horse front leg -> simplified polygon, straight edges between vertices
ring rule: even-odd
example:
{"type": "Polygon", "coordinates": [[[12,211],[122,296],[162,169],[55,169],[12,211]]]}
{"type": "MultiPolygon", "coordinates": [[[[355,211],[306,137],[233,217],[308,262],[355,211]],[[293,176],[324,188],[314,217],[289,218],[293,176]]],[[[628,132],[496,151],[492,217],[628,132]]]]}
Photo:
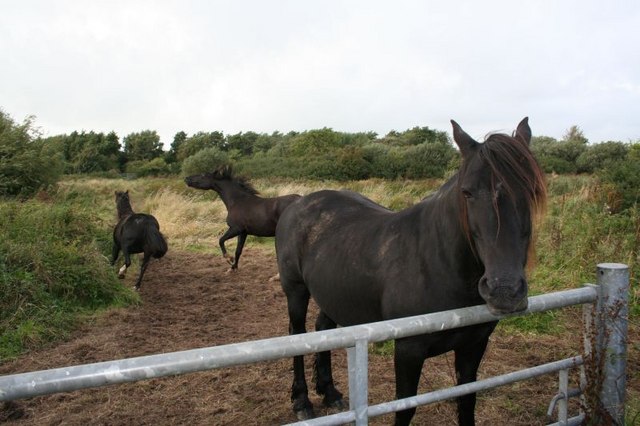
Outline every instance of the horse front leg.
{"type": "Polygon", "coordinates": [[[219,245],[221,249],[223,257],[226,259],[228,263],[232,265],[235,263],[235,259],[231,256],[228,255],[225,245],[226,241],[237,236],[241,233],[241,230],[231,227],[219,238],[219,245]]]}
{"type": "MultiPolygon", "coordinates": [[[[417,395],[418,384],[421,372],[424,362],[426,356],[414,339],[410,338],[395,340],[394,357],[394,362],[396,381],[396,398],[400,399],[417,395]]],[[[416,408],[410,408],[402,411],[396,412],[394,425],[398,426],[408,426],[415,413],[416,408]]]]}
{"type": "Polygon", "coordinates": [[[238,266],[239,259],[242,253],[243,247],[245,243],[247,237],[247,233],[243,232],[238,235],[237,246],[235,252],[235,258],[232,264],[231,269],[233,270],[237,270],[238,266]]]}
{"type": "MultiPolygon", "coordinates": [[[[487,346],[489,337],[488,335],[479,342],[474,342],[475,344],[455,349],[455,367],[457,380],[457,384],[459,385],[476,381],[477,377],[477,372],[487,346]]],[[[460,396],[457,400],[458,416],[458,422],[460,426],[475,426],[475,418],[476,393],[460,396]]]]}
{"type": "Polygon", "coordinates": [[[144,256],[140,269],[139,275],[135,285],[135,291],[139,291],[143,277],[151,257],[151,254],[146,252],[145,251],[144,256]]]}
{"type": "MultiPolygon", "coordinates": [[[[343,395],[335,388],[332,373],[331,351],[323,351],[315,354],[315,361],[314,376],[316,384],[316,391],[319,395],[323,395],[323,404],[328,407],[340,409],[344,408],[343,395]]],[[[332,329],[336,328],[336,323],[321,311],[318,316],[315,325],[316,331],[332,329]]]]}

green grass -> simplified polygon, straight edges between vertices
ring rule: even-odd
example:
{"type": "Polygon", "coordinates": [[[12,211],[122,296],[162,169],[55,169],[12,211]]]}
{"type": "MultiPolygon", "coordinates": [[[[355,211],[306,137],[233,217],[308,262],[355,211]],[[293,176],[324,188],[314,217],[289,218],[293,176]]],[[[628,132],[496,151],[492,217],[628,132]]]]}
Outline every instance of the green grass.
{"type": "MultiPolygon", "coordinates": [[[[172,249],[219,254],[217,239],[226,229],[226,210],[213,191],[201,191],[188,188],[180,177],[138,179],[132,180],[80,177],[68,177],[59,184],[58,189],[26,202],[0,201],[0,359],[13,357],[25,350],[65,336],[80,316],[108,306],[135,303],[140,300],[119,282],[107,260],[111,244],[111,230],[116,221],[114,190],[130,190],[134,210],[156,214],[172,249]]],[[[620,262],[630,265],[632,287],[629,304],[633,323],[640,315],[639,265],[640,237],[640,214],[636,208],[612,215],[607,209],[605,192],[596,179],[588,176],[548,176],[549,199],[547,212],[540,224],[537,241],[537,265],[529,274],[530,294],[538,294],[578,287],[587,282],[594,282],[596,264],[603,262],[620,262]]],[[[359,192],[379,203],[395,210],[414,204],[438,188],[443,180],[393,180],[373,179],[349,182],[319,181],[298,181],[264,178],[251,181],[265,197],[294,193],[305,194],[324,188],[336,189],[345,188],[359,192]]],[[[509,333],[561,334],[562,313],[551,312],[527,317],[518,317],[501,321],[500,327],[509,333]]],[[[274,251],[273,238],[249,237],[247,246],[274,251]]],[[[387,353],[391,348],[383,346],[372,350],[387,353]]],[[[234,239],[227,247],[232,254],[235,249],[234,239]]]]}
{"type": "Polygon", "coordinates": [[[107,261],[109,232],[95,225],[100,221],[88,213],[81,205],[72,206],[67,203],[53,203],[31,200],[26,202],[6,201],[0,203],[0,215],[3,219],[0,226],[0,360],[12,358],[28,349],[65,336],[80,316],[106,306],[123,305],[136,302],[139,297],[119,283],[107,261]]]}

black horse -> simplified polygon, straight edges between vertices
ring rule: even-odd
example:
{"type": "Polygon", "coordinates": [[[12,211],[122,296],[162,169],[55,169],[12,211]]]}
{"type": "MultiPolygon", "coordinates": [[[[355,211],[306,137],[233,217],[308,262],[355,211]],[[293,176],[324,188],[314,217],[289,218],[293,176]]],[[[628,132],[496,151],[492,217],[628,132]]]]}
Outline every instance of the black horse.
{"type": "Polygon", "coordinates": [[[226,220],[229,228],[219,239],[219,244],[223,255],[231,265],[232,270],[236,270],[247,236],[252,235],[266,237],[275,236],[276,225],[282,212],[293,202],[301,197],[296,194],[285,195],[273,198],[261,198],[258,192],[244,177],[234,176],[231,166],[223,166],[210,173],[189,176],[184,179],[188,186],[199,189],[213,190],[219,195],[226,207],[228,212],[226,220]],[[234,257],[228,255],[225,246],[225,241],[238,236],[237,244],[234,257]]]}
{"type": "MultiPolygon", "coordinates": [[[[527,285],[525,269],[529,255],[534,216],[542,211],[546,197],[544,177],[528,146],[532,133],[525,117],[513,135],[491,134],[484,143],[477,143],[452,120],[454,139],[461,152],[462,162],[459,171],[436,192],[410,208],[399,212],[393,212],[356,193],[345,191],[320,191],[307,195],[288,208],[281,217],[276,230],[276,247],[281,283],[287,298],[291,334],[304,333],[309,298],[313,297],[320,309],[315,328],[320,330],[422,314],[487,303],[490,312],[499,315],[525,310],[527,306],[527,285]]],[[[453,350],[458,384],[474,381],[490,335],[496,322],[395,340],[396,397],[401,398],[416,395],[420,374],[425,359],[453,350]]],[[[330,351],[316,354],[315,373],[316,389],[327,406],[343,407],[342,395],[333,385],[330,351]]],[[[293,409],[300,419],[314,416],[305,380],[303,357],[298,356],[293,359],[294,375],[292,390],[293,409]]],[[[458,399],[459,425],[473,425],[476,397],[474,393],[458,399]]],[[[396,413],[395,424],[408,425],[415,412],[414,408],[396,413]]]]}
{"type": "Polygon", "coordinates": [[[116,191],[115,196],[118,217],[118,221],[113,232],[113,244],[111,265],[115,265],[121,249],[126,263],[119,270],[118,277],[123,280],[127,269],[131,264],[130,254],[143,253],[143,258],[138,278],[134,289],[139,290],[143,276],[151,257],[160,258],[166,254],[168,247],[165,239],[161,233],[159,224],[155,217],[149,214],[135,213],[131,206],[128,191],[124,192],[116,191]]]}

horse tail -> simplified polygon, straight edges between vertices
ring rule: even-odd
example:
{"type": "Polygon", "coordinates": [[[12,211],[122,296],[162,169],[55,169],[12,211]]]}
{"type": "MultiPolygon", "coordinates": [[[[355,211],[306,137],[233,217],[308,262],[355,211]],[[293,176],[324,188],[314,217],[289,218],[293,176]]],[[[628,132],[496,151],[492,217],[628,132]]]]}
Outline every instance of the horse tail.
{"type": "Polygon", "coordinates": [[[166,240],[157,227],[153,223],[149,223],[146,230],[145,235],[145,244],[150,252],[154,258],[160,258],[164,256],[168,250],[168,246],[166,240]]]}

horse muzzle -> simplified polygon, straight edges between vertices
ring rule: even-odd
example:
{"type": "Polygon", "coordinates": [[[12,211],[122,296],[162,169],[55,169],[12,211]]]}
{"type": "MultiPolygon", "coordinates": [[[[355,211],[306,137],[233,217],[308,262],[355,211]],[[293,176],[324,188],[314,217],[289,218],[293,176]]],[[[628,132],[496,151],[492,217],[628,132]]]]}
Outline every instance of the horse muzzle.
{"type": "Polygon", "coordinates": [[[528,300],[527,296],[528,290],[527,280],[523,278],[517,279],[510,279],[490,278],[483,276],[479,282],[479,291],[481,296],[485,301],[490,312],[495,315],[503,315],[521,312],[527,309],[528,305],[528,300]]]}

